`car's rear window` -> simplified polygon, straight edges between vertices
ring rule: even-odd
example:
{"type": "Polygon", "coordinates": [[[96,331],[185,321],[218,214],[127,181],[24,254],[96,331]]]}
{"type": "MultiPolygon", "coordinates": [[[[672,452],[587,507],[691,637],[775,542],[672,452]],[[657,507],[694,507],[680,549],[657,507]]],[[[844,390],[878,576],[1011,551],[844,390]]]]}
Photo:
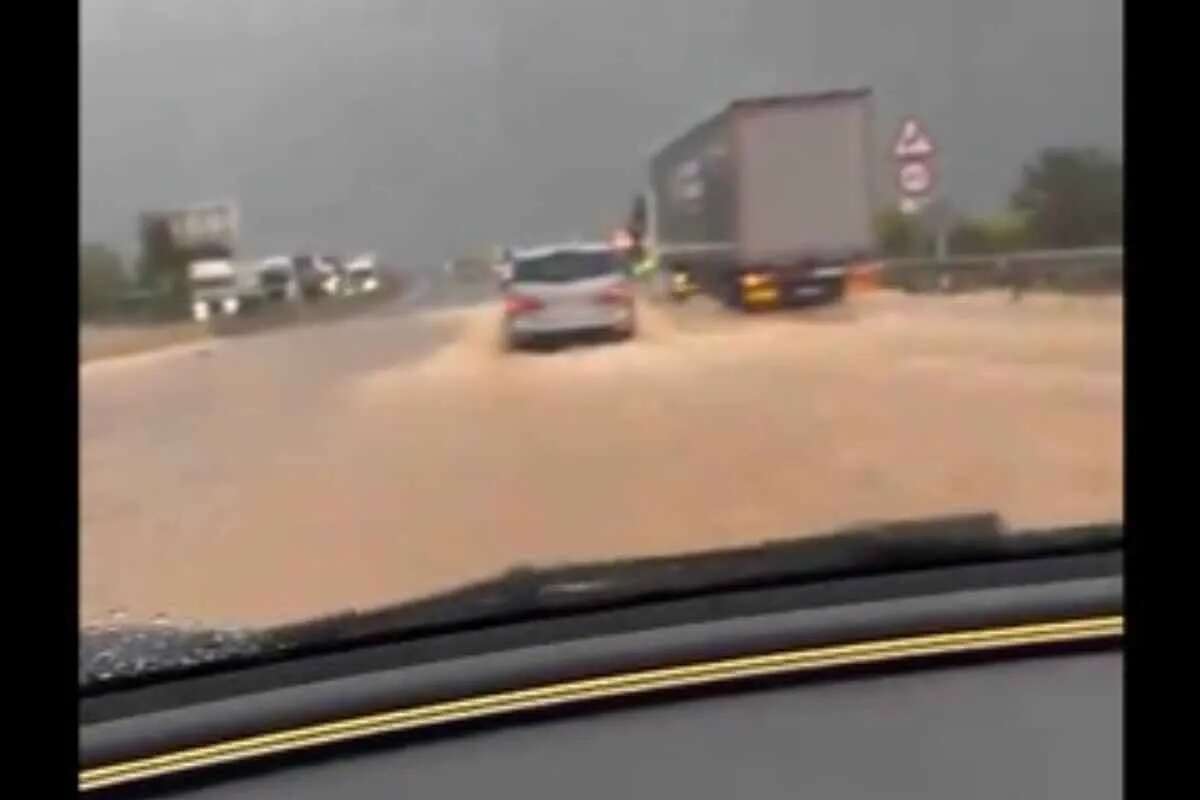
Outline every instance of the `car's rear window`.
{"type": "Polygon", "coordinates": [[[590,278],[614,273],[620,269],[617,259],[609,252],[595,252],[593,253],[561,253],[535,258],[518,259],[514,266],[514,280],[522,282],[560,282],[590,278]]]}

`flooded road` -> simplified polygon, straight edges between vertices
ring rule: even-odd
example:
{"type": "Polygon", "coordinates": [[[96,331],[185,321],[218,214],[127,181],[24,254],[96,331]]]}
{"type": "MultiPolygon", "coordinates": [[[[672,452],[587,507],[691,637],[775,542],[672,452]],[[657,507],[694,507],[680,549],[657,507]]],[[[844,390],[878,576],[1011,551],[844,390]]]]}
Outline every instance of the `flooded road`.
{"type": "Polygon", "coordinates": [[[749,315],[729,313],[701,298],[684,305],[641,304],[639,337],[628,343],[509,355],[499,345],[499,305],[421,284],[410,298],[356,319],[213,342],[206,346],[81,368],[81,608],[85,622],[120,608],[136,619],[160,613],[218,624],[270,623],[412,598],[513,567],[703,549],[823,531],[859,521],[994,509],[1015,525],[1068,523],[1122,517],[1122,304],[1119,298],[1030,297],[1016,305],[998,293],[951,298],[875,293],[834,308],[749,315]]]}

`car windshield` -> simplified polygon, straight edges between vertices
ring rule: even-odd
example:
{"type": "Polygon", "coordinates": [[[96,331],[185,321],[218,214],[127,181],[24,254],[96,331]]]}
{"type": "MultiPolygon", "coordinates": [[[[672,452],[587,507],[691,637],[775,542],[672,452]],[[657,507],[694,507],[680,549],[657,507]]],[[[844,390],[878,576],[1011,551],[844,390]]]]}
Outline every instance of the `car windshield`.
{"type": "MultiPolygon", "coordinates": [[[[428,631],[430,617],[473,626],[496,608],[454,592],[530,574],[539,589],[499,593],[533,619],[549,605],[627,593],[642,561],[824,537],[849,542],[864,525],[928,524],[950,543],[968,535],[956,520],[988,518],[1006,536],[1124,520],[1123,2],[1115,0],[101,0],[80,3],[79,590],[81,682],[96,686],[179,675],[258,652],[262,631],[406,607],[376,632],[428,631]],[[233,276],[191,281],[205,263],[233,265],[233,276]],[[201,635],[203,654],[161,643],[201,635]]],[[[720,560],[670,575],[693,588],[721,579],[720,560]]],[[[350,647],[351,634],[312,633],[350,647]]]]}
{"type": "Polygon", "coordinates": [[[587,253],[562,252],[544,256],[518,259],[514,264],[513,277],[516,282],[546,282],[551,283],[581,280],[603,276],[617,272],[619,268],[617,261],[610,253],[604,252],[587,253]]]}

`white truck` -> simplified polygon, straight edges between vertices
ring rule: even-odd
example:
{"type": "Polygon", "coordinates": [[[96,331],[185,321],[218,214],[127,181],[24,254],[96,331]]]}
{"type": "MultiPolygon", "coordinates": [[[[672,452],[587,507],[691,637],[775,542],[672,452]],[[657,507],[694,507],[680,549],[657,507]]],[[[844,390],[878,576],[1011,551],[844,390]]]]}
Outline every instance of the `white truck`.
{"type": "Polygon", "coordinates": [[[302,296],[307,300],[317,300],[340,295],[342,291],[342,271],[332,258],[316,254],[307,253],[294,256],[292,260],[302,296]]]}
{"type": "Polygon", "coordinates": [[[228,259],[205,259],[191,262],[188,269],[192,317],[197,321],[206,321],[216,314],[231,316],[238,312],[240,305],[236,284],[236,271],[232,261],[228,259]]]}
{"type": "Polygon", "coordinates": [[[216,315],[235,316],[261,303],[267,298],[260,276],[260,263],[256,261],[247,261],[228,259],[204,259],[191,262],[188,275],[190,288],[192,317],[198,321],[206,321],[216,315]]]}
{"type": "Polygon", "coordinates": [[[346,294],[367,294],[377,291],[380,287],[380,281],[375,253],[364,253],[346,262],[344,270],[344,290],[346,294]]]}
{"type": "Polygon", "coordinates": [[[865,88],[783,96],[740,99],[663,146],[651,160],[647,234],[671,294],[681,299],[699,288],[738,308],[841,299],[850,267],[873,258],[875,247],[872,225],[873,194],[872,153],[873,92],[865,88]]]}
{"type": "Polygon", "coordinates": [[[301,296],[299,281],[292,256],[278,255],[259,260],[257,272],[259,284],[265,300],[269,302],[297,302],[301,296]]]}

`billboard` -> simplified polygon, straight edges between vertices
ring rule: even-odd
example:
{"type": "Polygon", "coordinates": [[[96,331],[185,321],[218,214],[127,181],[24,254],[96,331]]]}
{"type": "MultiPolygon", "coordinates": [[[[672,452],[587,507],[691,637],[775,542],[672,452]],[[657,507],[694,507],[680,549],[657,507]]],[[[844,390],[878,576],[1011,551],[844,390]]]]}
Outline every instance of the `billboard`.
{"type": "Polygon", "coordinates": [[[230,254],[234,251],[238,234],[239,220],[237,206],[232,203],[213,203],[169,211],[146,213],[142,219],[143,228],[152,227],[168,240],[169,247],[178,252],[221,252],[230,254]]]}

